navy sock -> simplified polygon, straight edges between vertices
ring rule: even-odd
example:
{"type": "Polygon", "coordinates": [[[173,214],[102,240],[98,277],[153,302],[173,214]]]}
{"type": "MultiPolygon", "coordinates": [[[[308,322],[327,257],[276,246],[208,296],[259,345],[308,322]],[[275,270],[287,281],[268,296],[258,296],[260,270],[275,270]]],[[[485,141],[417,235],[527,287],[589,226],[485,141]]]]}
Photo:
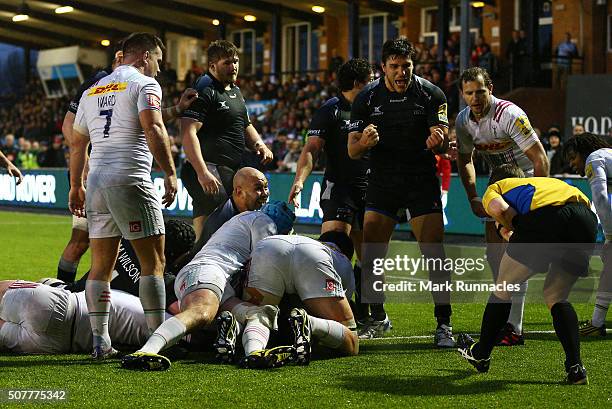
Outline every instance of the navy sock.
{"type": "Polygon", "coordinates": [[[577,315],[571,303],[567,302],[560,302],[553,305],[551,309],[551,313],[556,334],[562,344],[566,357],[565,365],[567,369],[576,364],[582,364],[580,354],[580,342],[578,328],[578,320],[577,315]]]}

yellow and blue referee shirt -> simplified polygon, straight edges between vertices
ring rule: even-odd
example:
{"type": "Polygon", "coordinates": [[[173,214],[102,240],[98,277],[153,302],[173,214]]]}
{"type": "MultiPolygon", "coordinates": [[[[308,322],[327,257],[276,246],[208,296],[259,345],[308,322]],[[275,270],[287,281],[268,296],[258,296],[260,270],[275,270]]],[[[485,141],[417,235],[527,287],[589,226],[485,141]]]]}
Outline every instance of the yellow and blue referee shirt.
{"type": "Polygon", "coordinates": [[[531,177],[529,178],[509,178],[501,180],[489,186],[486,191],[483,198],[483,205],[486,211],[490,202],[495,198],[502,197],[517,213],[522,215],[534,210],[547,206],[560,206],[569,203],[581,203],[590,207],[589,199],[578,189],[570,185],[565,182],[554,178],[540,177],[531,177]]]}

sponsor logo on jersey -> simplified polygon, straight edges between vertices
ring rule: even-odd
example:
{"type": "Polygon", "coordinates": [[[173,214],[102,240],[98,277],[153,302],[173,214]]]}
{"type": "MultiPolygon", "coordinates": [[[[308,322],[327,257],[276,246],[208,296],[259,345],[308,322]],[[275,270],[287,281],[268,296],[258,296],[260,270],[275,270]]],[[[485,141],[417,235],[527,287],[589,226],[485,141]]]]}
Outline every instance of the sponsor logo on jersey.
{"type": "Polygon", "coordinates": [[[326,283],[325,290],[330,293],[332,293],[336,291],[336,282],[332,279],[326,279],[326,283]]]}
{"type": "Polygon", "coordinates": [[[227,101],[219,101],[219,105],[220,104],[217,110],[220,111],[225,110],[229,110],[230,108],[231,107],[227,106],[227,101]]]}
{"type": "Polygon", "coordinates": [[[141,221],[133,221],[129,222],[129,231],[132,233],[137,233],[142,232],[142,225],[141,221]]]}
{"type": "Polygon", "coordinates": [[[378,116],[383,115],[382,109],[382,105],[378,106],[376,106],[375,105],[374,110],[371,115],[372,116],[378,116]]]}
{"type": "Polygon", "coordinates": [[[235,98],[237,97],[237,94],[228,94],[230,98],[234,99],[235,98]]]}
{"type": "Polygon", "coordinates": [[[516,119],[515,124],[519,130],[521,134],[525,137],[528,137],[534,132],[532,127],[527,116],[523,115],[520,116],[520,117],[516,119]]]}
{"type": "Polygon", "coordinates": [[[161,102],[160,97],[154,94],[146,94],[146,98],[147,106],[152,109],[160,110],[161,108],[161,102]]]}
{"type": "Polygon", "coordinates": [[[474,146],[476,150],[483,151],[498,151],[507,149],[512,145],[512,141],[508,139],[508,141],[497,142],[489,144],[475,144],[474,146]]]}
{"type": "Polygon", "coordinates": [[[594,175],[592,164],[593,163],[589,163],[586,167],[585,170],[585,174],[588,179],[591,179],[594,175]]]}
{"type": "Polygon", "coordinates": [[[444,103],[440,105],[438,109],[438,118],[440,122],[448,123],[447,110],[447,103],[444,103]]]}
{"type": "Polygon", "coordinates": [[[394,103],[401,103],[406,102],[408,98],[406,97],[404,97],[400,99],[390,99],[389,102],[394,103]]]}
{"type": "Polygon", "coordinates": [[[110,83],[106,85],[93,87],[88,92],[87,96],[95,96],[108,93],[117,92],[124,92],[127,88],[127,82],[123,82],[119,83],[110,83]]]}

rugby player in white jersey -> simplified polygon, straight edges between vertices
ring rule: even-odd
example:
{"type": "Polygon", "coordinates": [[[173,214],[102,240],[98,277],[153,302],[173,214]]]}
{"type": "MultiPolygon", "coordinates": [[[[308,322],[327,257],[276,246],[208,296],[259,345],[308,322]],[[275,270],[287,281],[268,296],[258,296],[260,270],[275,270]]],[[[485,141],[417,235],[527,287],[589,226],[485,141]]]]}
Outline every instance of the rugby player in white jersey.
{"type": "MultiPolygon", "coordinates": [[[[486,254],[495,279],[498,274],[500,261],[505,249],[504,241],[496,231],[494,221],[488,218],[476,189],[476,176],[472,157],[475,150],[483,156],[491,170],[503,164],[514,164],[521,168],[527,176],[549,176],[549,163],[543,147],[523,110],[511,102],[499,99],[492,95],[493,87],[489,74],[484,68],[473,67],[464,71],[459,79],[462,95],[467,106],[457,115],[456,126],[458,152],[457,167],[472,210],[477,217],[486,218],[485,237],[487,244],[486,254]]],[[[508,322],[500,337],[500,345],[512,345],[523,344],[522,323],[525,295],[527,288],[527,281],[521,285],[521,290],[512,296],[512,307],[508,322]]]]}
{"type": "Polygon", "coordinates": [[[602,226],[605,237],[605,243],[602,250],[601,257],[604,264],[601,274],[596,296],[595,305],[591,320],[579,322],[579,331],[582,336],[606,336],[605,320],[612,298],[612,251],[611,247],[612,235],[612,206],[611,202],[612,164],[612,148],[602,137],[589,133],[583,133],[568,140],[564,147],[564,154],[572,167],[578,174],[587,176],[591,189],[593,203],[602,226]]]}
{"type": "MultiPolygon", "coordinates": [[[[18,280],[0,281],[0,350],[18,353],[37,354],[80,353],[91,351],[92,347],[91,329],[84,292],[74,293],[64,289],[51,287],[43,284],[18,280]]],[[[112,290],[112,299],[109,316],[110,330],[109,334],[113,342],[126,346],[137,347],[147,340],[148,330],[143,310],[137,297],[121,291],[112,290]]]]}
{"type": "Polygon", "coordinates": [[[259,241],[275,234],[287,234],[292,228],[295,215],[284,202],[270,202],[262,207],[261,211],[247,211],[234,216],[216,231],[198,253],[177,275],[174,289],[180,305],[180,313],[164,322],[151,336],[143,347],[136,352],[122,358],[122,368],[137,370],[164,370],[170,368],[170,361],[158,353],[179,341],[185,334],[212,323],[216,316],[220,305],[236,294],[229,283],[234,275],[240,271],[259,241]]]}
{"type": "MultiPolygon", "coordinates": [[[[294,336],[293,345],[296,349],[296,362],[307,366],[310,360],[311,346],[311,335],[323,345],[350,355],[357,355],[359,347],[359,339],[355,331],[356,323],[348,301],[355,289],[355,279],[350,258],[353,254],[353,244],[346,232],[328,231],[319,236],[319,241],[298,235],[278,235],[262,239],[252,252],[243,298],[248,303],[260,306],[278,306],[285,294],[296,294],[306,308],[292,308],[288,320],[294,336]]],[[[255,313],[262,309],[234,308],[232,312],[221,312],[219,334],[226,336],[224,344],[228,345],[227,350],[234,351],[235,336],[230,328],[244,325],[242,339],[245,355],[241,366],[248,368],[272,367],[276,362],[267,361],[266,346],[275,321],[264,314],[255,313]]]]}
{"type": "Polygon", "coordinates": [[[118,252],[121,236],[130,241],[135,250],[141,266],[139,293],[148,327],[151,332],[164,321],[165,293],[163,277],[164,265],[164,225],[160,203],[150,177],[153,157],[165,174],[165,191],[162,201],[168,207],[174,200],[177,188],[176,173],[161,110],[162,88],[153,78],[159,71],[163,46],[160,39],[148,33],[134,33],[123,42],[123,64],[112,73],[102,79],[82,95],[73,129],[70,158],[71,188],[69,195],[69,209],[77,216],[87,215],[92,254],[92,265],[85,292],[93,336],[93,359],[102,359],[116,355],[109,336],[108,321],[111,294],[109,283],[118,252]],[[86,194],[83,183],[83,171],[86,158],[86,148],[90,140],[92,144],[86,194]]]}

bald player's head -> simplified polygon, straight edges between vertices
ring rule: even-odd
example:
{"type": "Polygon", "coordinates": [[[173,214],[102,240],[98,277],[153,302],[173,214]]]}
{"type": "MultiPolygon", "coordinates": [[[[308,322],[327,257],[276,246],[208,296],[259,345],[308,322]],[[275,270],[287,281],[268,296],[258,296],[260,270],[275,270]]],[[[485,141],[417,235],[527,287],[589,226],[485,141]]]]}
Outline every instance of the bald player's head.
{"type": "Polygon", "coordinates": [[[264,174],[255,168],[249,167],[245,167],[238,170],[233,179],[233,190],[232,197],[235,204],[240,212],[251,210],[256,210],[262,207],[266,202],[269,195],[268,182],[264,174]]]}

